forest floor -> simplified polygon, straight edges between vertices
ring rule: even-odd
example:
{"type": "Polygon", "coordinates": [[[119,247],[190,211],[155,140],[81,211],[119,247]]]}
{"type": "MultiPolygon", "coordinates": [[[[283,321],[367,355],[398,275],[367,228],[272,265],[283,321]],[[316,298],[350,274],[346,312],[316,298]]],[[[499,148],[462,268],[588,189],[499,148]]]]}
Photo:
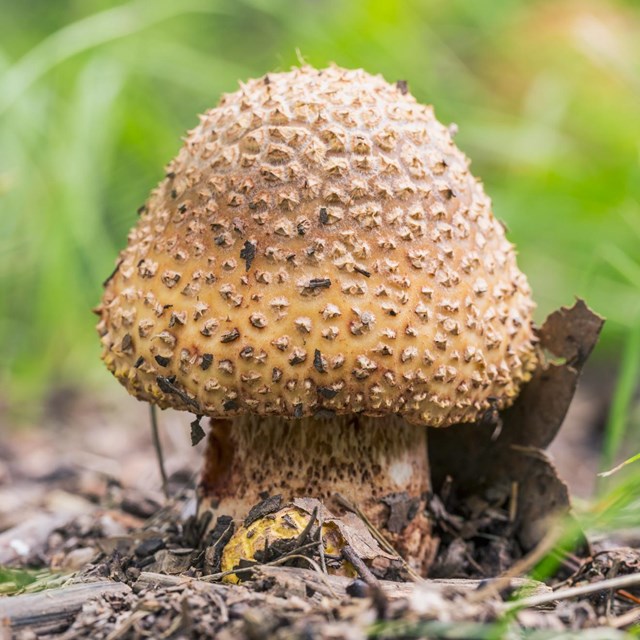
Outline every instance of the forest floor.
{"type": "MultiPolygon", "coordinates": [[[[350,552],[325,559],[317,506],[304,500],[311,523],[300,536],[254,563],[235,565],[239,584],[228,583],[219,559],[231,532],[222,517],[213,528],[195,517],[195,489],[204,443],[191,447],[187,414],[161,412],[161,434],[169,482],[169,500],[163,495],[152,442],[147,407],[115,391],[100,401],[69,391],[55,393],[48,402],[40,428],[0,431],[0,640],[44,638],[259,638],[568,638],[607,639],[637,637],[640,620],[640,531],[586,541],[580,534],[572,548],[547,535],[528,544],[514,517],[513,482],[505,489],[498,484],[481,494],[456,498],[448,477],[436,482],[427,507],[441,545],[427,579],[413,573],[354,513],[349,526],[361,529],[351,540],[346,524],[343,532],[350,552]],[[358,541],[368,536],[386,562],[371,561],[358,541]],[[554,570],[542,575],[531,572],[544,557],[555,556],[554,570]]],[[[589,370],[558,436],[547,451],[573,494],[587,499],[594,490],[608,391],[589,370]]],[[[564,490],[542,450],[537,450],[553,491],[564,490]]],[[[255,517],[267,517],[283,505],[270,499],[258,506],[255,517]]],[[[541,503],[535,501],[528,513],[537,518],[541,503]]],[[[519,496],[526,497],[527,485],[523,480],[519,496]]]]}

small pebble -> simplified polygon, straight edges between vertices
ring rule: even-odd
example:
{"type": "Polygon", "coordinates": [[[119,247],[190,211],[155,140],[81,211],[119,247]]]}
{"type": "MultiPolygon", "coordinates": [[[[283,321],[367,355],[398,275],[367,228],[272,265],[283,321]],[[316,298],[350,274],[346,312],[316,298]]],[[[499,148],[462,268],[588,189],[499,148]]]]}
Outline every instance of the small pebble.
{"type": "Polygon", "coordinates": [[[370,588],[362,579],[356,579],[346,587],[346,593],[350,596],[356,598],[367,598],[370,594],[370,588]]]}
{"type": "Polygon", "coordinates": [[[161,549],[165,547],[165,542],[162,538],[158,537],[154,537],[143,540],[136,548],[135,551],[136,556],[141,558],[146,557],[152,555],[161,549]]]}

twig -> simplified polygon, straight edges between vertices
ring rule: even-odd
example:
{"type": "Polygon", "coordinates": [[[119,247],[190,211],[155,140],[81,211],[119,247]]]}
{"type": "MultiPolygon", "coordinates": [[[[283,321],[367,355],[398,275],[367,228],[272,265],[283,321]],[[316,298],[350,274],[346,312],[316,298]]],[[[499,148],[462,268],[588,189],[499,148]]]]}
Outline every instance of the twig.
{"type": "MultiPolygon", "coordinates": [[[[226,571],[208,575],[199,579],[206,582],[215,582],[229,575],[249,572],[262,566],[277,566],[287,560],[294,556],[301,555],[299,552],[314,548],[318,544],[314,541],[286,553],[274,560],[263,563],[256,563],[250,566],[232,569],[226,571]]],[[[313,563],[317,566],[317,563],[313,563]]]]}
{"type": "MultiPolygon", "coordinates": [[[[608,618],[611,614],[611,610],[614,598],[614,592],[611,588],[607,595],[605,611],[605,616],[608,618]]],[[[608,572],[607,571],[606,579],[609,579],[617,577],[619,571],[620,565],[620,560],[615,560],[612,566],[608,572]]]]}
{"type": "Polygon", "coordinates": [[[334,597],[337,597],[330,584],[325,573],[323,573],[322,569],[315,560],[304,555],[300,552],[312,549],[317,546],[317,540],[297,548],[285,554],[274,560],[263,563],[257,563],[248,567],[238,568],[201,577],[200,580],[204,582],[215,582],[229,575],[238,574],[249,573],[260,568],[269,566],[276,567],[292,559],[301,559],[307,561],[318,574],[334,597]]]}
{"type": "Polygon", "coordinates": [[[82,608],[87,601],[105,594],[127,594],[132,590],[125,584],[107,581],[81,583],[31,594],[19,595],[0,599],[0,620],[9,620],[15,631],[20,628],[28,627],[36,631],[42,627],[49,627],[55,623],[70,622],[82,608]]]}
{"type": "Polygon", "coordinates": [[[327,569],[325,556],[324,541],[322,529],[322,523],[319,522],[318,531],[318,551],[320,560],[320,564],[323,574],[328,574],[327,569]]]}
{"type": "Polygon", "coordinates": [[[358,516],[366,525],[374,537],[382,547],[386,551],[393,554],[398,555],[397,553],[386,539],[379,532],[373,525],[362,511],[355,505],[349,501],[346,497],[339,493],[335,493],[334,496],[338,504],[344,508],[358,516]]]}
{"type": "Polygon", "coordinates": [[[150,414],[152,433],[153,442],[155,450],[162,482],[162,489],[166,500],[169,498],[168,487],[168,480],[165,468],[162,446],[160,441],[157,417],[156,408],[155,404],[150,404],[150,414]]]}
{"type": "Polygon", "coordinates": [[[424,583],[425,581],[398,553],[393,547],[360,509],[340,493],[335,493],[334,496],[339,505],[358,516],[362,520],[376,540],[386,552],[392,555],[401,562],[402,565],[414,582],[424,583]]]}
{"type": "Polygon", "coordinates": [[[639,598],[627,591],[623,589],[619,589],[621,590],[618,590],[617,595],[626,599],[629,600],[635,604],[640,605],[640,598],[639,598]]]}
{"type": "Polygon", "coordinates": [[[616,577],[585,585],[565,589],[546,594],[537,595],[524,598],[507,603],[504,606],[506,610],[510,610],[534,607],[559,600],[564,600],[610,589],[615,590],[640,584],[640,573],[635,573],[616,577]]]}
{"type": "Polygon", "coordinates": [[[380,585],[378,579],[373,574],[363,561],[357,554],[351,546],[347,544],[342,548],[342,554],[345,560],[351,563],[356,570],[362,580],[368,585],[375,588],[380,589],[380,585]]]}
{"type": "Polygon", "coordinates": [[[296,545],[302,546],[305,542],[309,535],[313,526],[316,522],[318,514],[318,507],[316,506],[313,510],[309,521],[306,525],[304,529],[299,535],[296,541],[296,545]]]}
{"type": "Polygon", "coordinates": [[[482,567],[473,557],[467,548],[464,552],[464,556],[467,561],[476,571],[480,576],[486,576],[486,572],[482,567]]]}
{"type": "Polygon", "coordinates": [[[206,588],[207,592],[215,593],[226,597],[230,587],[227,585],[209,582],[201,578],[195,578],[184,575],[174,575],[143,571],[135,582],[133,586],[135,592],[139,592],[147,588],[168,587],[172,588],[176,587],[191,586],[199,588],[206,588]]]}
{"type": "Polygon", "coordinates": [[[226,603],[222,597],[215,591],[211,591],[210,594],[212,599],[215,603],[219,610],[219,614],[218,619],[221,624],[226,624],[229,620],[229,610],[226,603]]]}
{"type": "Polygon", "coordinates": [[[618,629],[629,625],[640,620],[640,607],[636,607],[617,617],[608,620],[608,626],[618,629]]]}
{"type": "MultiPolygon", "coordinates": [[[[307,561],[316,572],[323,576],[322,571],[320,567],[316,561],[309,557],[299,553],[293,553],[289,555],[281,557],[269,564],[272,566],[278,566],[290,559],[298,559],[307,561]]],[[[327,587],[330,587],[329,583],[327,583],[327,587]]]]}
{"type": "Polygon", "coordinates": [[[378,619],[385,619],[388,609],[388,599],[382,589],[380,581],[376,578],[363,561],[351,546],[347,544],[342,548],[342,555],[344,559],[352,564],[361,578],[369,588],[371,597],[376,610],[378,619]]]}
{"type": "MultiPolygon", "coordinates": [[[[177,616],[175,617],[173,621],[165,631],[157,637],[161,640],[164,640],[174,635],[183,624],[185,620],[184,619],[184,613],[182,612],[177,616]]],[[[185,600],[183,597],[182,603],[182,609],[184,609],[185,600]]]]}
{"type": "Polygon", "coordinates": [[[518,506],[519,488],[519,483],[515,481],[511,483],[511,495],[509,505],[509,522],[514,523],[516,519],[517,515],[518,506]]]}

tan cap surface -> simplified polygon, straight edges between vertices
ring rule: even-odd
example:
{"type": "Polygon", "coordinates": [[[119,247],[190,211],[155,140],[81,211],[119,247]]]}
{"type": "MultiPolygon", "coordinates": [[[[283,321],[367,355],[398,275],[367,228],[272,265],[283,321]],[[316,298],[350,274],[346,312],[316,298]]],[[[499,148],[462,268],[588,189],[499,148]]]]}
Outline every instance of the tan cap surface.
{"type": "Polygon", "coordinates": [[[320,71],[307,67],[250,81],[203,116],[168,169],[166,178],[152,194],[119,259],[119,267],[106,286],[99,327],[106,365],[134,396],[160,404],[216,417],[250,413],[304,417],[324,409],[338,413],[401,414],[412,422],[441,426],[475,419],[490,407],[507,405],[535,365],[529,288],[480,183],[469,172],[467,159],[453,144],[449,130],[436,120],[431,107],[418,104],[402,83],[391,85],[378,76],[334,67],[320,71]]]}

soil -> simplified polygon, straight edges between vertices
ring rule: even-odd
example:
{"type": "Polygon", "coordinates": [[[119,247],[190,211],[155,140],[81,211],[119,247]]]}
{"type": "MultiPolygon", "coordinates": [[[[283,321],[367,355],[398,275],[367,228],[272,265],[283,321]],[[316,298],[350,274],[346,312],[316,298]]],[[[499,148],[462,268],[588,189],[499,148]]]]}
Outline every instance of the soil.
{"type": "MultiPolygon", "coordinates": [[[[97,588],[55,618],[27,619],[27,625],[13,616],[13,637],[94,638],[192,637],[251,638],[269,637],[312,638],[415,637],[417,632],[442,637],[463,623],[545,629],[594,629],[608,624],[609,639],[619,632],[610,627],[640,605],[638,587],[593,594],[548,608],[523,609],[504,623],[501,609],[513,594],[513,584],[478,604],[468,600],[468,592],[509,568],[526,553],[513,535],[508,499],[494,499],[491,510],[479,509],[477,502],[455,499],[455,486],[441,487],[428,504],[442,541],[431,578],[455,579],[445,590],[431,590],[414,582],[400,583],[406,591],[390,594],[385,583],[382,596],[359,578],[333,587],[334,595],[314,587],[307,564],[291,560],[288,568],[264,567],[254,571],[240,586],[202,581],[220,568],[206,562],[216,538],[202,539],[193,520],[195,474],[199,468],[202,445],[191,448],[188,415],[161,413],[163,441],[172,497],[168,506],[159,488],[160,480],[150,436],[146,406],[120,399],[108,410],[79,397],[59,408],[43,427],[0,437],[0,565],[28,570],[21,585],[18,576],[0,576],[0,591],[12,587],[23,595],[0,598],[0,619],[3,603],[33,596],[46,587],[69,592],[68,581],[97,588]],[[103,587],[118,584],[123,590],[111,591],[103,587]],[[464,580],[476,580],[463,588],[464,580]],[[292,578],[286,571],[300,572],[292,578]]],[[[561,570],[552,581],[564,587],[637,572],[640,562],[639,551],[621,548],[581,559],[565,554],[561,570]]]]}
{"type": "MultiPolygon", "coordinates": [[[[319,528],[311,526],[299,540],[265,549],[260,562],[242,563],[236,569],[240,584],[227,584],[220,569],[220,553],[229,538],[229,521],[219,517],[216,527],[195,518],[195,489],[204,443],[191,447],[190,416],[167,411],[161,414],[161,431],[170,499],[164,497],[150,433],[148,407],[118,393],[97,403],[84,395],[61,391],[52,396],[40,428],[0,433],[0,639],[63,638],[309,638],[518,637],[533,629],[548,636],[579,631],[581,638],[621,638],[640,621],[640,550],[605,539],[590,545],[580,534],[571,547],[555,545],[545,518],[550,495],[566,512],[569,494],[542,449],[554,436],[553,416],[538,428],[547,435],[529,437],[521,411],[500,417],[507,427],[515,414],[524,431],[506,429],[511,435],[491,453],[494,468],[479,482],[465,483],[465,472],[479,478],[469,463],[457,471],[443,464],[448,458],[446,442],[434,464],[434,492],[427,505],[441,544],[427,580],[415,576],[387,549],[379,553],[383,563],[364,556],[356,543],[326,565],[319,528]],[[542,582],[523,577],[552,549],[558,563],[542,582]],[[324,568],[348,560],[356,572],[352,576],[333,575],[324,568]],[[505,464],[507,448],[521,456],[505,464]],[[541,486],[547,499],[535,498],[541,486]]],[[[595,463],[604,398],[583,386],[553,448],[560,475],[581,496],[589,493],[584,469],[595,463]],[[576,441],[590,453],[575,465],[576,441]]],[[[389,496],[389,508],[401,528],[409,512],[397,496],[389,496]]],[[[273,497],[253,510],[255,519],[283,506],[273,497]]],[[[495,423],[474,444],[477,452],[495,438],[495,423]]],[[[354,514],[351,526],[366,527],[354,514]]]]}

